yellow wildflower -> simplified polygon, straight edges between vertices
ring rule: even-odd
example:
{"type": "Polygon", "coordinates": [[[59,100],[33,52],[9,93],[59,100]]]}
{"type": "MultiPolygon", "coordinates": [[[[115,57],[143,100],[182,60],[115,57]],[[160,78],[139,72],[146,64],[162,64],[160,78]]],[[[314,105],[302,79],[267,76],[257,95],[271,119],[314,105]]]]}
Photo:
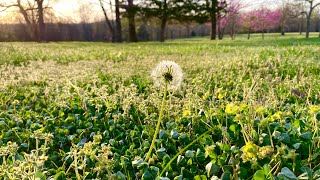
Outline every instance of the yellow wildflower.
{"type": "Polygon", "coordinates": [[[261,106],[257,108],[255,112],[259,114],[263,114],[265,112],[265,108],[262,106],[261,106]]]}
{"type": "Polygon", "coordinates": [[[244,145],[242,150],[243,152],[242,156],[241,156],[244,162],[249,161],[256,161],[257,159],[258,154],[259,146],[258,146],[255,144],[251,142],[247,142],[245,146],[244,145]]]}
{"type": "Polygon", "coordinates": [[[188,117],[192,115],[192,114],[190,110],[184,110],[183,113],[183,117],[188,117]]]}
{"type": "Polygon", "coordinates": [[[227,105],[225,111],[227,114],[236,114],[239,110],[239,106],[238,106],[233,103],[231,103],[227,105]]]}
{"type": "Polygon", "coordinates": [[[243,117],[241,116],[243,115],[237,114],[234,118],[233,120],[238,123],[239,122],[241,121],[243,117]]]}
{"type": "Polygon", "coordinates": [[[270,120],[272,121],[276,120],[280,120],[282,116],[283,112],[279,111],[277,112],[273,115],[271,116],[270,120]]]}
{"type": "Polygon", "coordinates": [[[248,107],[248,105],[243,103],[244,104],[240,104],[240,108],[239,106],[240,111],[243,111],[247,109],[248,107]]]}
{"type": "Polygon", "coordinates": [[[225,90],[224,92],[222,88],[219,88],[216,93],[218,98],[219,99],[223,99],[227,94],[227,93],[225,90]]]}
{"type": "Polygon", "coordinates": [[[309,113],[312,114],[316,114],[316,113],[320,112],[320,105],[310,105],[309,108],[309,113]]]}

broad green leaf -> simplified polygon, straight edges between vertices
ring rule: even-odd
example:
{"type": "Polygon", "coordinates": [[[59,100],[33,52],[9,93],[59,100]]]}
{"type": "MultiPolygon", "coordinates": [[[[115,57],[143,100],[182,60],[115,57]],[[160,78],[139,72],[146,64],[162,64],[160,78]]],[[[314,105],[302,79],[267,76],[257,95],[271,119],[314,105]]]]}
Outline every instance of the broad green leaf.
{"type": "Polygon", "coordinates": [[[207,177],[204,175],[198,175],[194,177],[194,180],[207,180],[207,177]]]}
{"type": "Polygon", "coordinates": [[[42,173],[44,172],[38,171],[35,173],[35,177],[40,179],[41,180],[45,180],[46,178],[46,176],[42,173]]]}
{"type": "Polygon", "coordinates": [[[171,138],[176,139],[178,139],[179,135],[179,134],[175,129],[173,130],[172,130],[170,134],[171,134],[171,138]]]}
{"type": "Polygon", "coordinates": [[[208,178],[209,177],[216,174],[219,170],[219,167],[214,163],[211,162],[207,164],[205,168],[207,173],[208,178]]]}
{"type": "Polygon", "coordinates": [[[66,178],[65,172],[61,171],[55,175],[54,178],[56,180],[65,180],[66,178]]]}
{"type": "Polygon", "coordinates": [[[195,153],[193,152],[195,151],[187,150],[185,154],[185,155],[187,158],[191,158],[194,157],[195,153]]]}
{"type": "Polygon", "coordinates": [[[256,171],[253,177],[253,180],[265,180],[265,174],[264,170],[259,170],[257,171],[256,171]]]}
{"type": "Polygon", "coordinates": [[[303,133],[299,136],[304,139],[309,140],[312,138],[312,133],[310,132],[307,132],[303,133]]]}
{"type": "Polygon", "coordinates": [[[142,180],[154,180],[154,178],[150,172],[149,171],[145,171],[143,175],[142,176],[142,180]]]}
{"type": "Polygon", "coordinates": [[[281,174],[288,178],[293,179],[297,179],[297,178],[291,170],[290,170],[286,167],[285,167],[281,169],[281,174]]]}
{"type": "Polygon", "coordinates": [[[118,171],[115,175],[117,179],[118,180],[126,180],[126,176],[120,171],[118,171]]]}

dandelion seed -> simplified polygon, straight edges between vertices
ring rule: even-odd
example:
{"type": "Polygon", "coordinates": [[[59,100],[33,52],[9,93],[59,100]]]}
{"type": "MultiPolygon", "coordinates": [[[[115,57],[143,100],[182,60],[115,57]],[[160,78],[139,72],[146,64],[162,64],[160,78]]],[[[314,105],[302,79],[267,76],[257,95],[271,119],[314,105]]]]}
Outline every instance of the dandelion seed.
{"type": "Polygon", "coordinates": [[[151,73],[152,79],[153,77],[154,82],[157,87],[164,87],[165,84],[168,83],[168,89],[172,90],[176,90],[180,87],[183,80],[183,75],[182,70],[179,65],[174,62],[170,61],[162,61],[155,67],[151,73]]]}

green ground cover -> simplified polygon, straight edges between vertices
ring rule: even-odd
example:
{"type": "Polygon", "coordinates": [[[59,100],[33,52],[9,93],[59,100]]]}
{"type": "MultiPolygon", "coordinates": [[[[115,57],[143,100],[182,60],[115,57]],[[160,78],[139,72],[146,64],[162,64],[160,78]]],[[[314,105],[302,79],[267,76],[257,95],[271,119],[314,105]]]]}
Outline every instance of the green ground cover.
{"type": "Polygon", "coordinates": [[[288,34],[283,37],[276,34],[268,34],[263,41],[260,34],[256,34],[248,41],[245,35],[241,35],[235,40],[210,41],[204,38],[174,40],[163,43],[151,42],[114,44],[106,43],[73,42],[27,43],[0,43],[0,157],[0,179],[44,179],[48,178],[65,179],[157,179],[235,179],[320,179],[320,125],[320,40],[315,33],[309,40],[298,34],[288,34]],[[163,60],[175,61],[183,69],[184,79],[180,88],[168,94],[159,133],[151,157],[148,161],[144,161],[154,135],[163,96],[162,90],[154,86],[150,73],[155,66],[163,60]]]}

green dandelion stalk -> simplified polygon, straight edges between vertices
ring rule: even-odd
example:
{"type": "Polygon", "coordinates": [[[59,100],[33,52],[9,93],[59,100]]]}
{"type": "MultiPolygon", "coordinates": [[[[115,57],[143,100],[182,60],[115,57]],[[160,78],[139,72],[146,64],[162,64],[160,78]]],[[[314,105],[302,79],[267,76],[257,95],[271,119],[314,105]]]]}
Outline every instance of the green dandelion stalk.
{"type": "Polygon", "coordinates": [[[159,116],[156,128],[150,148],[145,159],[145,161],[148,161],[150,156],[151,156],[152,150],[155,144],[156,139],[160,129],[160,125],[162,120],[163,114],[164,109],[166,102],[167,91],[168,83],[166,83],[164,91],[164,95],[162,101],[162,103],[159,116]]]}

